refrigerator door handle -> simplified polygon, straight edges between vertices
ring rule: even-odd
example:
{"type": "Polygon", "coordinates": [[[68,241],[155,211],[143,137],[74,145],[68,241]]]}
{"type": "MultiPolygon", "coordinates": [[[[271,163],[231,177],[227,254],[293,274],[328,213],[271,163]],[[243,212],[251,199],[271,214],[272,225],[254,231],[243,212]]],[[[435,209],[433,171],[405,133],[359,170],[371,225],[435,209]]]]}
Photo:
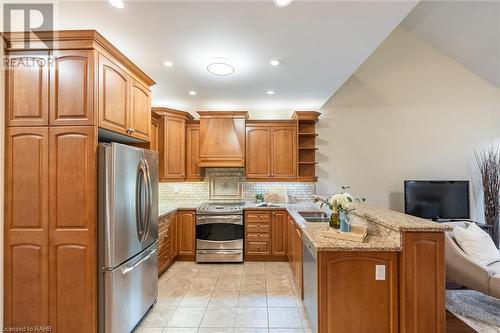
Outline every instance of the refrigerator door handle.
{"type": "Polygon", "coordinates": [[[146,184],[147,184],[146,173],[144,162],[142,159],[139,163],[137,172],[136,181],[136,222],[138,237],[141,243],[145,238],[145,226],[144,215],[146,214],[146,210],[144,206],[146,205],[146,200],[143,204],[142,193],[146,184]]]}
{"type": "Polygon", "coordinates": [[[122,275],[124,275],[132,271],[137,267],[150,258],[153,254],[157,252],[157,249],[152,249],[149,253],[148,255],[141,259],[139,261],[132,265],[127,267],[122,270],[122,275]]]}
{"type": "Polygon", "coordinates": [[[143,239],[146,239],[150,231],[152,203],[152,189],[151,180],[148,162],[144,159],[145,174],[146,196],[145,206],[144,213],[145,214],[144,221],[144,235],[143,239]]]}

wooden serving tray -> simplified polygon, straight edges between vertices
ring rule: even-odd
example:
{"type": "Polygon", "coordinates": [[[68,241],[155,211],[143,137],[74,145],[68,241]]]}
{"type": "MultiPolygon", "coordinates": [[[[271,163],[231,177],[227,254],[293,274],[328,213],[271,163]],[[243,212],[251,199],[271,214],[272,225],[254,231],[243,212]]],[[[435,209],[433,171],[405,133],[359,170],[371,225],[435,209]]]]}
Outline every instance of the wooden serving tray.
{"type": "Polygon", "coordinates": [[[364,242],[367,235],[367,227],[358,225],[351,225],[351,232],[342,232],[338,229],[334,229],[328,226],[320,231],[320,235],[327,238],[333,238],[352,241],[359,242],[364,242]]]}

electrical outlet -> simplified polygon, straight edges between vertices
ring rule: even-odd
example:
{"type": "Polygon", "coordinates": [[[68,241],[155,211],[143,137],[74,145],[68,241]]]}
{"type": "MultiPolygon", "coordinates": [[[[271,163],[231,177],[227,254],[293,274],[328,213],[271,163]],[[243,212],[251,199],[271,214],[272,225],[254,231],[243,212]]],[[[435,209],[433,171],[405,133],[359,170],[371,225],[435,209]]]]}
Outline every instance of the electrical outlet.
{"type": "Polygon", "coordinates": [[[385,265],[376,265],[375,268],[375,280],[385,280],[385,265]]]}

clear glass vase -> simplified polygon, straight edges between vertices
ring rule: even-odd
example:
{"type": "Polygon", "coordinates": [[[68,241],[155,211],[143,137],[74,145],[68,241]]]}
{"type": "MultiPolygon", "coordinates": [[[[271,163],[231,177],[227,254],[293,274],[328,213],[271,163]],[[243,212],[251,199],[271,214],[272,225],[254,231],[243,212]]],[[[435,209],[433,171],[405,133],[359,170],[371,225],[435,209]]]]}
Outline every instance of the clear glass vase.
{"type": "Polygon", "coordinates": [[[340,226],[340,231],[343,232],[351,232],[350,213],[345,211],[341,211],[339,212],[340,226]]]}

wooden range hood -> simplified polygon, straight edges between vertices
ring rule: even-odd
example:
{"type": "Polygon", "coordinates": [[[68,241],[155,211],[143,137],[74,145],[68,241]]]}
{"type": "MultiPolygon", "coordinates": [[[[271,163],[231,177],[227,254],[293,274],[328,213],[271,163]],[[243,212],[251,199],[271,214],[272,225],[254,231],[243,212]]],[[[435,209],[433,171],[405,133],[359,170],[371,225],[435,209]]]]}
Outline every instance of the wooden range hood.
{"type": "Polygon", "coordinates": [[[200,128],[199,167],[245,167],[245,127],[248,116],[248,112],[244,111],[229,111],[225,112],[213,111],[199,111],[200,119],[200,128]]]}

